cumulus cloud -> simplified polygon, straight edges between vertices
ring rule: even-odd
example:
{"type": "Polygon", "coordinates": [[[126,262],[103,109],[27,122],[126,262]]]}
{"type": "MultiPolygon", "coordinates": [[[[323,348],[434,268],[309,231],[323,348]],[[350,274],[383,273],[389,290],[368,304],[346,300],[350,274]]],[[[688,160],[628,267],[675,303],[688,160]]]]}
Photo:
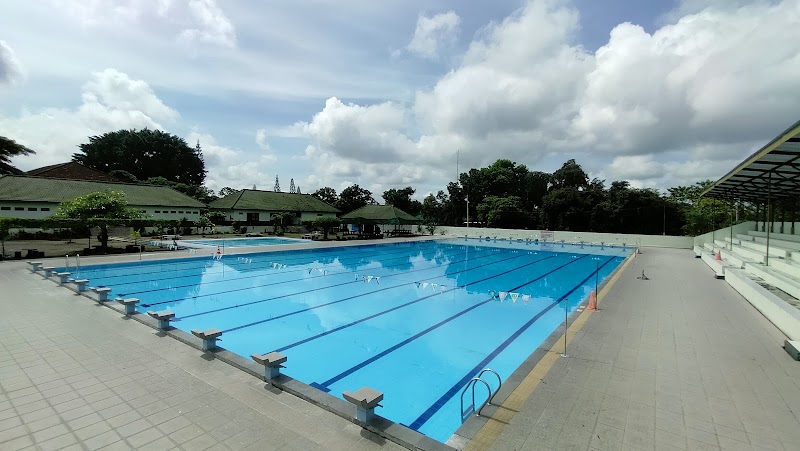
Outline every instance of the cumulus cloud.
{"type": "Polygon", "coordinates": [[[6,136],[36,151],[34,155],[20,157],[14,161],[19,167],[28,169],[69,160],[79,144],[86,142],[87,137],[126,128],[140,128],[163,129],[162,123],[174,123],[180,115],[161,101],[147,83],[141,80],[136,80],[114,69],[106,69],[100,72],[93,73],[90,79],[82,88],[81,103],[76,109],[54,108],[45,108],[37,112],[23,111],[19,117],[0,117],[0,127],[6,136]]]}
{"type": "Polygon", "coordinates": [[[264,150],[268,150],[270,149],[269,145],[267,141],[267,133],[266,129],[259,129],[256,133],[255,140],[260,149],[264,150]]]}
{"type": "Polygon", "coordinates": [[[624,23],[614,28],[607,43],[594,53],[575,43],[580,23],[579,13],[564,0],[533,0],[501,22],[490,24],[469,47],[461,65],[443,76],[432,89],[419,91],[412,106],[387,103],[372,105],[345,104],[333,97],[302,129],[312,140],[315,158],[344,178],[396,178],[402,161],[413,161],[419,169],[409,172],[409,179],[452,178],[450,166],[459,150],[463,167],[485,165],[500,157],[532,165],[548,156],[557,155],[595,161],[595,166],[607,166],[607,158],[636,157],[613,160],[609,173],[645,180],[670,180],[670,172],[678,170],[700,177],[716,177],[727,170],[727,163],[748,155],[752,143],[771,138],[799,115],[800,93],[795,87],[800,66],[800,3],[792,0],[721,7],[718,1],[685,15],[650,34],[636,24],[624,23]],[[691,158],[705,163],[688,165],[657,163],[691,158]]]}
{"type": "Polygon", "coordinates": [[[448,12],[434,15],[430,17],[420,14],[418,18],[413,38],[406,47],[407,52],[426,58],[433,59],[438,57],[439,53],[442,48],[453,44],[456,39],[461,19],[453,10],[448,12]]]}
{"type": "Polygon", "coordinates": [[[236,45],[236,33],[233,24],[214,0],[51,0],[54,5],[87,27],[128,25],[132,24],[159,25],[170,28],[178,41],[189,43],[204,43],[232,47],[236,45]]]}
{"type": "Polygon", "coordinates": [[[14,51],[6,41],[0,40],[0,85],[5,84],[14,84],[24,78],[24,73],[22,65],[17,58],[14,51]]]}

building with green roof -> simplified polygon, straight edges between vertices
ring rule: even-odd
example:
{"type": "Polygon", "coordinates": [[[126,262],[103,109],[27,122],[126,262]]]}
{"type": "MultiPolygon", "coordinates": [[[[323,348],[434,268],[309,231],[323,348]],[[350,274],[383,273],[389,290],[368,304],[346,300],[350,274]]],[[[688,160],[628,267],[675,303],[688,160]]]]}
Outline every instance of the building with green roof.
{"type": "Polygon", "coordinates": [[[206,208],[205,204],[170,188],[162,186],[80,180],[73,180],[26,176],[4,175],[0,177],[0,217],[31,218],[45,218],[51,216],[62,202],[70,201],[79,196],[95,192],[110,191],[122,191],[130,207],[138,209],[149,217],[156,219],[174,219],[179,220],[183,218],[193,221],[199,220],[201,210],[206,208]]]}
{"type": "Polygon", "coordinates": [[[402,230],[411,231],[410,225],[422,223],[417,218],[406,212],[391,205],[367,205],[346,214],[341,217],[342,222],[351,225],[350,230],[372,232],[376,233],[387,232],[387,226],[394,226],[395,231],[402,230]],[[382,230],[379,226],[383,226],[382,230]]]}
{"type": "Polygon", "coordinates": [[[340,211],[334,207],[311,195],[258,190],[244,189],[209,203],[210,210],[225,214],[228,220],[255,225],[270,221],[276,213],[291,213],[295,215],[294,224],[300,223],[322,217],[335,217],[340,211]]]}

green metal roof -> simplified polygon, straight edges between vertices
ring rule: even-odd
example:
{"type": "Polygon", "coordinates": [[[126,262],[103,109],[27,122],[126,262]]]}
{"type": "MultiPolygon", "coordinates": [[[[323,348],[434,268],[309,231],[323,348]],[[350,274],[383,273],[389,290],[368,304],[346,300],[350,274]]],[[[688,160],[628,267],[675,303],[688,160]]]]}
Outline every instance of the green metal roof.
{"type": "Polygon", "coordinates": [[[340,218],[345,222],[350,221],[359,221],[382,224],[415,224],[421,222],[417,218],[391,205],[367,205],[344,215],[340,218]]]}
{"type": "Polygon", "coordinates": [[[733,200],[737,199],[755,201],[763,201],[769,197],[776,198],[797,198],[800,194],[800,120],[745,160],[701,194],[710,197],[733,200]]]}
{"type": "Polygon", "coordinates": [[[204,204],[190,197],[165,186],[101,182],[7,175],[0,177],[0,201],[35,202],[61,203],[89,193],[111,190],[123,192],[128,203],[133,206],[159,206],[205,208],[204,204]]]}
{"type": "Polygon", "coordinates": [[[251,210],[285,212],[320,212],[339,213],[338,209],[309,194],[299,194],[245,189],[211,202],[209,206],[214,209],[251,210]]]}

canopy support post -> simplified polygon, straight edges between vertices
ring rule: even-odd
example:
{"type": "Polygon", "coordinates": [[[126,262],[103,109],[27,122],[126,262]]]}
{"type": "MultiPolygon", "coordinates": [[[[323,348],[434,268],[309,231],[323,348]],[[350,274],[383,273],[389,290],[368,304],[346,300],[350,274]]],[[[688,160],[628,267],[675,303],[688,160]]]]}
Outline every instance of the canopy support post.
{"type": "Polygon", "coordinates": [[[768,174],[768,187],[767,210],[767,220],[769,221],[769,225],[767,229],[766,255],[765,260],[765,266],[769,266],[769,255],[770,241],[770,237],[772,226],[772,220],[771,216],[772,211],[771,198],[771,184],[772,174],[771,170],[768,174]]]}

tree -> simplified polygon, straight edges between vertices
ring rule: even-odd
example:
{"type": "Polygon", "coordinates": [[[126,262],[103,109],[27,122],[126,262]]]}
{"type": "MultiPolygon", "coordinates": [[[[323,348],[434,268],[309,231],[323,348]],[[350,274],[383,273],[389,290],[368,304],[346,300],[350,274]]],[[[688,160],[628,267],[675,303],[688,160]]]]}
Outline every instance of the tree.
{"type": "Polygon", "coordinates": [[[112,170],[109,175],[123,182],[132,183],[140,183],[140,180],[134,175],[127,171],[123,170],[112,170]]]}
{"type": "Polygon", "coordinates": [[[513,228],[525,228],[525,215],[522,208],[522,200],[516,196],[501,197],[491,196],[485,198],[477,207],[479,220],[485,223],[490,227],[513,228]]]}
{"type": "Polygon", "coordinates": [[[587,175],[580,165],[576,163],[575,159],[570,159],[562,165],[562,167],[554,172],[552,176],[552,181],[556,188],[561,188],[568,187],[578,189],[587,188],[589,180],[587,175]]]}
{"type": "Polygon", "coordinates": [[[295,184],[293,178],[291,178],[290,181],[290,185],[289,192],[293,194],[296,193],[296,189],[295,184]]]}
{"type": "Polygon", "coordinates": [[[383,193],[383,198],[387,205],[391,205],[412,215],[415,216],[419,214],[422,208],[422,203],[411,198],[416,191],[410,186],[399,190],[394,188],[388,190],[383,193]]]}
{"type": "Polygon", "coordinates": [[[90,137],[89,142],[80,145],[80,152],[73,155],[73,160],[92,168],[108,173],[114,170],[125,170],[140,180],[159,176],[173,182],[196,186],[202,185],[206,175],[205,166],[199,146],[191,147],[180,137],[158,130],[145,129],[139,130],[121,130],[90,137]]]}
{"type": "Polygon", "coordinates": [[[302,194],[300,188],[299,184],[296,188],[296,194],[302,194]]]}
{"type": "Polygon", "coordinates": [[[346,213],[357,209],[369,204],[375,204],[375,202],[370,191],[360,187],[356,184],[343,189],[340,195],[336,207],[340,210],[346,213]]]}
{"type": "Polygon", "coordinates": [[[197,186],[180,183],[176,183],[168,180],[163,177],[153,177],[145,181],[145,184],[165,186],[175,190],[206,204],[218,198],[216,194],[211,189],[204,186],[197,186]]]}
{"type": "Polygon", "coordinates": [[[10,159],[15,156],[35,154],[34,151],[18,143],[11,139],[1,136],[0,137],[0,174],[23,174],[23,172],[10,164],[10,159]]]}
{"type": "Polygon", "coordinates": [[[274,188],[274,192],[281,192],[278,176],[276,175],[274,188]]]}
{"type": "Polygon", "coordinates": [[[339,198],[334,188],[327,187],[322,187],[310,195],[315,197],[332,206],[336,206],[339,202],[339,198]]]}
{"type": "Polygon", "coordinates": [[[312,226],[321,229],[323,232],[323,237],[326,241],[328,238],[328,234],[331,228],[339,226],[341,222],[338,218],[332,217],[320,217],[312,220],[312,226]]]}
{"type": "MultiPolygon", "coordinates": [[[[212,228],[216,225],[212,221],[208,213],[202,214],[197,222],[197,227],[201,229],[201,233],[205,235],[205,230],[208,228],[212,228]]],[[[224,214],[223,217],[224,219],[224,214]]]]}
{"type": "MultiPolygon", "coordinates": [[[[442,206],[436,196],[430,194],[423,199],[421,212],[423,220],[427,223],[441,224],[442,206]]],[[[444,193],[440,191],[440,193],[444,193]]]]}
{"type": "Polygon", "coordinates": [[[226,186],[226,187],[221,188],[219,192],[219,197],[224,197],[233,194],[237,193],[237,191],[232,188],[226,186]]]}
{"type": "Polygon", "coordinates": [[[281,212],[273,214],[272,219],[274,228],[274,232],[277,236],[279,234],[282,235],[285,231],[285,226],[291,223],[294,218],[294,214],[289,212],[281,212]],[[278,232],[280,227],[280,233],[278,232]]]}
{"type": "Polygon", "coordinates": [[[107,248],[108,236],[107,220],[120,220],[135,219],[142,216],[140,212],[129,207],[122,191],[105,191],[101,192],[90,193],[77,197],[71,201],[63,202],[59,207],[54,217],[58,219],[78,219],[89,225],[97,225],[100,229],[100,233],[97,238],[104,250],[107,248]]]}

